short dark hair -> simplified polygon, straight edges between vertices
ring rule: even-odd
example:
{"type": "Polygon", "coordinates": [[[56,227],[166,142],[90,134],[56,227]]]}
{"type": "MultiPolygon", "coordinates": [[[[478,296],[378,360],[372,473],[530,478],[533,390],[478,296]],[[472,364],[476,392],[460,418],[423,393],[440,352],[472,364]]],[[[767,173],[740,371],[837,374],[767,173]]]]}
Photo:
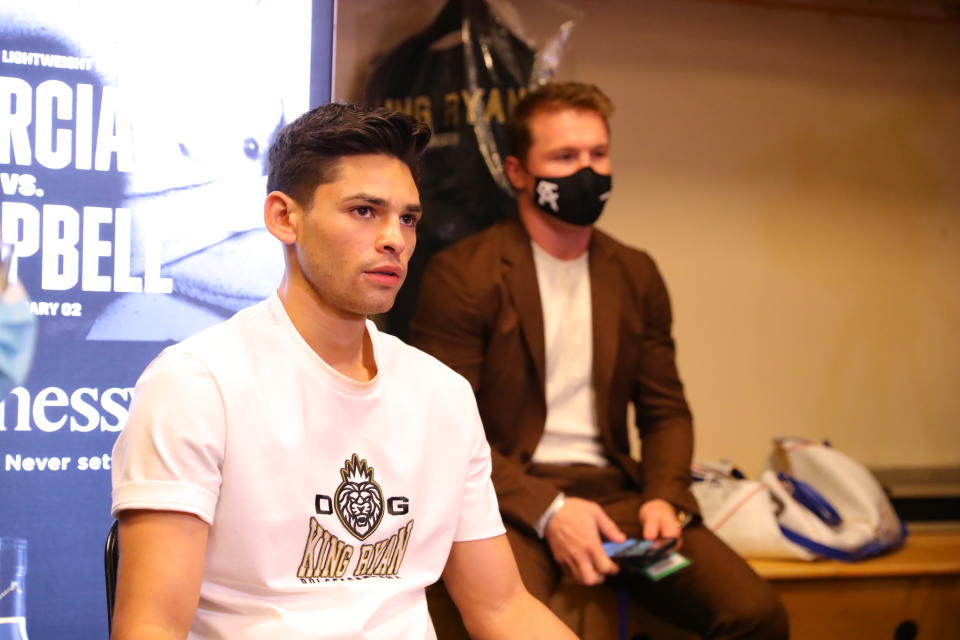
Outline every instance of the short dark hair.
{"type": "Polygon", "coordinates": [[[415,180],[419,177],[419,160],[431,137],[430,127],[405,114],[383,108],[366,108],[351,104],[329,103],[312,109],[281,129],[275,137],[268,154],[267,193],[278,191],[285,193],[302,205],[308,206],[318,185],[336,180],[336,166],[340,158],[353,155],[382,154],[397,158],[409,167],[415,180]]]}
{"type": "Polygon", "coordinates": [[[516,103],[506,128],[511,154],[525,163],[532,141],[529,125],[532,117],[536,112],[571,109],[595,112],[602,117],[609,131],[609,121],[614,109],[611,101],[596,85],[578,82],[547,83],[528,93],[516,103]]]}

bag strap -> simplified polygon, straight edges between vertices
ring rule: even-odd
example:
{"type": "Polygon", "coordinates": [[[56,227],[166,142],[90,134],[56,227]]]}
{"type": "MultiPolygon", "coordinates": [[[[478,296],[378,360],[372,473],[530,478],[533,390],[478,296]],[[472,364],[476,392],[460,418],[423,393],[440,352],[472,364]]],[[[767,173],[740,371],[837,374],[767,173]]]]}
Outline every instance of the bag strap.
{"type": "Polygon", "coordinates": [[[821,557],[846,562],[852,562],[862,557],[859,550],[852,552],[842,550],[822,544],[804,536],[780,524],[779,528],[786,539],[795,544],[808,550],[821,557]]]}
{"type": "Polygon", "coordinates": [[[814,514],[825,523],[830,526],[838,526],[842,524],[842,517],[826,498],[810,485],[783,472],[779,472],[776,477],[795,500],[814,514]]]}
{"type": "Polygon", "coordinates": [[[909,533],[905,524],[901,520],[900,525],[900,537],[896,540],[885,540],[875,539],[852,551],[845,551],[817,542],[798,533],[782,525],[778,526],[786,539],[824,558],[847,562],[853,562],[885,552],[902,546],[909,533]]]}

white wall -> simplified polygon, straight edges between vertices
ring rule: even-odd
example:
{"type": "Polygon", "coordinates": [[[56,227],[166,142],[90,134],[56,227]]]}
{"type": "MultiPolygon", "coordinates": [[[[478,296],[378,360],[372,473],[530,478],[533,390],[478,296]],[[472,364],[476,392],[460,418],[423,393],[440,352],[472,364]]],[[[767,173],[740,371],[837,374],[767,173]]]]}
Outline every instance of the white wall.
{"type": "MultiPolygon", "coordinates": [[[[837,446],[872,466],[960,465],[960,23],[900,20],[701,0],[597,1],[513,0],[530,33],[543,33],[540,16],[555,20],[564,5],[584,10],[557,78],[596,82],[618,107],[613,119],[614,195],[599,225],[628,243],[648,250],[660,264],[674,301],[680,368],[697,421],[697,458],[731,458],[752,471],[760,466],[773,436],[787,433],[829,439],[837,446]]],[[[387,50],[428,23],[443,1],[342,0],[339,5],[336,98],[357,99],[373,54],[387,50]]]]}

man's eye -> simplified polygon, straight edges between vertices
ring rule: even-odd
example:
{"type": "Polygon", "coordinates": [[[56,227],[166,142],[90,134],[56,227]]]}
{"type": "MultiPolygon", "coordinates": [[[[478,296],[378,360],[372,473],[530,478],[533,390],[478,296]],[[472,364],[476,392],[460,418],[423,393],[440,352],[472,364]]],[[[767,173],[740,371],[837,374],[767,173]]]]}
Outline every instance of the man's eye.
{"type": "Polygon", "coordinates": [[[367,206],[360,206],[354,208],[354,212],[361,217],[367,217],[372,215],[373,211],[371,207],[367,206]]]}
{"type": "Polygon", "coordinates": [[[416,215],[410,214],[406,214],[400,217],[402,224],[409,226],[414,226],[418,223],[419,219],[416,215]]]}

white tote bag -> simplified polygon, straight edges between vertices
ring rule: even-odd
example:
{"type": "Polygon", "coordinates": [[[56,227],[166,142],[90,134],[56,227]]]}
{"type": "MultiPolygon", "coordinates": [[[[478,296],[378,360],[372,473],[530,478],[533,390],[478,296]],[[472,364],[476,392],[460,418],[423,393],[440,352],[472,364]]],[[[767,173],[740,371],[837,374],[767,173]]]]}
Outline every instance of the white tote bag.
{"type": "Polygon", "coordinates": [[[901,545],[907,533],[879,483],[867,469],[851,458],[827,445],[799,438],[777,438],[768,465],[758,481],[742,479],[730,466],[703,464],[695,466],[693,491],[700,504],[706,526],[744,557],[813,559],[824,558],[852,561],[878,554],[901,545]]]}
{"type": "Polygon", "coordinates": [[[695,480],[691,489],[699,504],[705,525],[742,556],[749,558],[793,558],[811,560],[817,558],[812,552],[788,540],[780,530],[777,514],[781,509],[766,486],[759,481],[746,479],[740,474],[720,471],[708,463],[694,466],[693,472],[695,480]]]}

